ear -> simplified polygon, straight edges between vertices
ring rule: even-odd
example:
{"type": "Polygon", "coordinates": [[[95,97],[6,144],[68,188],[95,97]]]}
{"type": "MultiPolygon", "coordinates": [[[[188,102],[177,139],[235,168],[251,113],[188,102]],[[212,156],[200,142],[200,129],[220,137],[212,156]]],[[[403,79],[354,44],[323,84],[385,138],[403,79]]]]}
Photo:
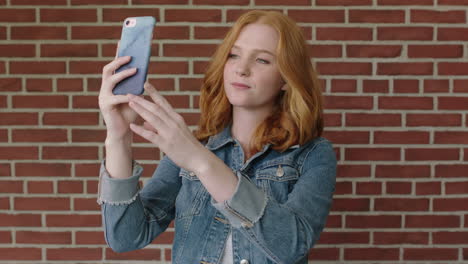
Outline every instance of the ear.
{"type": "Polygon", "coordinates": [[[288,90],[288,86],[286,82],[282,85],[281,90],[284,91],[288,90]]]}

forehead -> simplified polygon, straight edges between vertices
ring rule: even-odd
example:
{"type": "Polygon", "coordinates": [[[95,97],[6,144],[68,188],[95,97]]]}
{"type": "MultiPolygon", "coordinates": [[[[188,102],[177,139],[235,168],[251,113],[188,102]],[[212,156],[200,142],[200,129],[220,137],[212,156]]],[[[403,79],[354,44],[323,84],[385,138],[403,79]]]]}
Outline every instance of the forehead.
{"type": "Polygon", "coordinates": [[[274,28],[268,25],[264,24],[257,23],[253,23],[246,26],[242,29],[234,45],[238,46],[243,49],[263,49],[275,53],[278,44],[279,38],[278,34],[274,28]]]}

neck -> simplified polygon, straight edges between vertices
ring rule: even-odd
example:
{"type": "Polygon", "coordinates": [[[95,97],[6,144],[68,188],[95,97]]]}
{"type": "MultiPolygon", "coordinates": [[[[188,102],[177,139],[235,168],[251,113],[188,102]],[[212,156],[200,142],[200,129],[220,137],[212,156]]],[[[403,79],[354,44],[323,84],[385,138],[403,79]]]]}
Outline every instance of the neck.
{"type": "Polygon", "coordinates": [[[255,153],[250,153],[250,145],[253,134],[260,123],[266,119],[270,113],[270,111],[255,111],[239,108],[233,107],[233,122],[232,126],[231,131],[232,136],[239,141],[244,151],[246,159],[250,157],[255,153]]]}

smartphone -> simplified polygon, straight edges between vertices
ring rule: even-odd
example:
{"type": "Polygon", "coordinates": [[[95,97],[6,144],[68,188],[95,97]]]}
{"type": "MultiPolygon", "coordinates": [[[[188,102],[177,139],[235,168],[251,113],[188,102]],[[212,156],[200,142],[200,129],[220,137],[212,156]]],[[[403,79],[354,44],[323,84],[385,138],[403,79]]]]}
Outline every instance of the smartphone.
{"type": "Polygon", "coordinates": [[[144,90],[144,84],[146,80],[151,52],[151,42],[152,40],[154,27],[156,23],[156,18],[149,16],[143,17],[129,17],[124,20],[122,30],[118,51],[118,57],[126,56],[130,56],[132,57],[129,63],[125,64],[115,71],[117,73],[130,68],[137,68],[137,72],[133,75],[119,82],[113,90],[113,94],[125,95],[129,93],[137,95],[143,94],[144,90]]]}

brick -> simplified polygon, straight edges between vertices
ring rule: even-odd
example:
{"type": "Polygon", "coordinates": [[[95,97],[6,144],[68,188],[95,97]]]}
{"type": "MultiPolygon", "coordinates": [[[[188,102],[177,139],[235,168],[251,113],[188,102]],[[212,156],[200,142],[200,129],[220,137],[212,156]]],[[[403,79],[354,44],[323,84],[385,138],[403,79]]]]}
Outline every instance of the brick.
{"type": "Polygon", "coordinates": [[[46,226],[49,227],[101,227],[101,215],[93,215],[75,214],[59,215],[53,214],[55,215],[46,215],[46,226]]]}
{"type": "Polygon", "coordinates": [[[374,232],[374,243],[377,245],[393,245],[408,244],[423,245],[427,245],[429,241],[429,232],[374,232]]]}
{"type": "MultiPolygon", "coordinates": [[[[414,114],[408,113],[406,120],[407,126],[423,126],[434,127],[457,126],[461,126],[462,118],[461,114],[414,114]]],[[[449,106],[449,102],[446,102],[446,106],[449,106]]]]}
{"type": "Polygon", "coordinates": [[[422,40],[420,41],[427,40],[433,40],[433,27],[404,27],[398,26],[400,27],[377,27],[377,40],[422,40]]]}
{"type": "Polygon", "coordinates": [[[324,99],[324,104],[326,109],[372,109],[373,105],[373,98],[369,96],[325,96],[324,99]]]}
{"type": "Polygon", "coordinates": [[[440,41],[453,41],[457,40],[460,41],[464,41],[468,40],[468,28],[444,28],[442,27],[437,29],[437,40],[440,41]]]}
{"type": "Polygon", "coordinates": [[[0,159],[16,160],[23,159],[37,159],[39,158],[38,153],[38,148],[36,147],[26,147],[18,146],[16,147],[0,147],[0,159]]]}
{"type": "Polygon", "coordinates": [[[154,34],[154,38],[159,39],[189,39],[190,30],[188,26],[156,26],[154,34]]]}
{"type": "Polygon", "coordinates": [[[194,38],[197,39],[223,39],[227,33],[229,31],[230,27],[216,26],[195,26],[194,29],[194,38]]]}
{"type": "Polygon", "coordinates": [[[449,91],[449,80],[424,80],[424,92],[427,93],[448,93],[449,91]]]}
{"type": "Polygon", "coordinates": [[[348,41],[353,40],[372,41],[372,28],[338,27],[316,27],[316,40],[346,40],[348,41]]]}
{"type": "Polygon", "coordinates": [[[34,9],[27,9],[13,8],[15,9],[9,8],[5,8],[3,7],[0,11],[0,22],[11,22],[15,23],[20,22],[35,22],[36,20],[36,14],[34,9]]]}
{"type": "Polygon", "coordinates": [[[104,245],[106,244],[105,240],[105,236],[103,231],[96,232],[94,231],[77,231],[76,234],[76,244],[80,245],[87,244],[91,244],[96,245],[96,244],[100,245],[104,245]]]}
{"type": "MultiPolygon", "coordinates": [[[[127,0],[71,0],[71,5],[114,5],[124,5],[128,4],[127,0]]],[[[136,0],[135,0],[131,3],[135,4],[136,0]]]]}
{"type": "Polygon", "coordinates": [[[441,193],[441,183],[439,182],[417,182],[416,185],[416,195],[440,195],[441,193]]]}
{"type": "Polygon", "coordinates": [[[41,8],[40,11],[40,21],[43,22],[97,22],[97,10],[95,9],[53,9],[41,8]]]}
{"type": "Polygon", "coordinates": [[[427,5],[431,6],[434,5],[433,2],[435,0],[413,0],[410,2],[403,0],[378,0],[377,3],[379,5],[424,5],[428,6],[427,5]]]}
{"type": "Polygon", "coordinates": [[[0,129],[0,142],[8,142],[9,140],[8,131],[5,129],[0,129]]]}
{"type": "Polygon", "coordinates": [[[23,244],[71,244],[72,242],[71,236],[71,232],[51,232],[29,231],[16,231],[16,243],[23,244]]]}
{"type": "Polygon", "coordinates": [[[15,210],[70,210],[70,198],[60,198],[56,197],[52,198],[38,197],[15,197],[14,200],[15,210]]]}
{"type": "Polygon", "coordinates": [[[116,40],[120,39],[121,35],[121,26],[71,26],[71,37],[73,40],[78,39],[84,40],[105,39],[112,39],[116,40]]]}
{"type": "Polygon", "coordinates": [[[353,186],[352,182],[336,182],[335,189],[335,195],[353,194],[353,186]]]}
{"type": "Polygon", "coordinates": [[[172,5],[179,4],[188,4],[188,0],[132,0],[132,4],[134,5],[143,4],[147,5],[148,4],[168,4],[172,5]]]}
{"type": "Polygon", "coordinates": [[[357,182],[356,185],[356,194],[361,195],[380,195],[382,192],[382,183],[378,182],[357,182]]]}
{"type": "MultiPolygon", "coordinates": [[[[73,199],[74,203],[74,209],[77,211],[99,211],[101,210],[100,206],[96,203],[96,198],[75,198],[73,199]]],[[[95,195],[98,192],[94,192],[95,195]]],[[[88,193],[90,193],[89,191],[88,189],[88,193]]]]}
{"type": "Polygon", "coordinates": [[[388,93],[389,91],[389,85],[387,80],[363,80],[363,92],[366,93],[388,93]]]}
{"type": "Polygon", "coordinates": [[[454,232],[449,232],[446,231],[442,232],[434,232],[433,235],[433,244],[468,244],[468,232],[462,232],[458,231],[454,232]]]}
{"type": "Polygon", "coordinates": [[[419,91],[419,81],[417,80],[409,80],[401,79],[397,79],[393,81],[394,83],[394,92],[397,93],[418,93],[419,91]]]}
{"type": "MultiPolygon", "coordinates": [[[[332,126],[338,127],[336,126],[341,126],[341,114],[327,114],[327,112],[324,116],[324,119],[325,127],[334,127],[332,126]]],[[[198,102],[197,104],[193,107],[198,107],[198,102]]]]}
{"type": "Polygon", "coordinates": [[[69,146],[65,147],[43,147],[43,151],[42,156],[43,159],[62,159],[66,160],[81,159],[97,159],[98,149],[97,147],[80,147],[76,146],[72,147],[69,146]]]}
{"type": "Polygon", "coordinates": [[[84,188],[83,187],[83,182],[81,181],[58,181],[58,193],[83,193],[84,188]]]}
{"type": "Polygon", "coordinates": [[[61,177],[66,176],[71,176],[71,164],[58,163],[54,162],[55,163],[31,163],[19,162],[15,164],[16,177],[31,176],[35,176],[52,177],[57,176],[61,177]]]}
{"type": "Polygon", "coordinates": [[[10,1],[11,5],[67,5],[67,1],[65,0],[12,0],[10,1]]]}
{"type": "Polygon", "coordinates": [[[221,22],[221,10],[209,9],[165,9],[165,22],[221,22]]]}
{"type": "Polygon", "coordinates": [[[337,212],[350,211],[369,211],[370,207],[370,200],[366,198],[335,198],[332,205],[331,211],[337,212]]]}
{"type": "Polygon", "coordinates": [[[55,61],[11,61],[10,64],[10,73],[13,74],[66,74],[66,69],[65,62],[55,61]]]}
{"type": "Polygon", "coordinates": [[[68,96],[56,95],[55,96],[51,95],[46,96],[30,95],[17,95],[12,98],[13,107],[16,108],[68,108],[68,96]]]}
{"type": "Polygon", "coordinates": [[[5,176],[10,176],[12,175],[11,171],[11,167],[10,164],[6,163],[0,163],[0,177],[5,176]]]}
{"type": "Polygon", "coordinates": [[[200,90],[202,83],[202,78],[180,78],[179,81],[179,87],[180,91],[200,91],[200,90]]]}
{"type": "Polygon", "coordinates": [[[0,26],[0,39],[4,39],[2,40],[6,39],[6,27],[4,27],[0,26]]]}
{"type": "Polygon", "coordinates": [[[430,166],[424,165],[377,165],[375,171],[375,176],[378,178],[429,178],[431,174],[430,166]]]}
{"type": "Polygon", "coordinates": [[[377,127],[388,126],[402,126],[401,114],[372,114],[350,113],[346,113],[346,126],[366,126],[371,127],[375,126],[377,127]]]}
{"type": "Polygon", "coordinates": [[[84,90],[84,86],[83,81],[82,79],[74,78],[61,78],[57,79],[57,91],[60,92],[75,92],[79,91],[80,92],[84,90]]]}
{"type": "Polygon", "coordinates": [[[458,93],[468,93],[468,80],[454,80],[453,84],[454,88],[453,87],[453,92],[458,93]]]}
{"type": "Polygon", "coordinates": [[[308,259],[311,260],[338,260],[339,258],[340,252],[339,254],[340,250],[339,248],[320,248],[314,247],[316,248],[312,248],[309,252],[308,259]]]}
{"type": "Polygon", "coordinates": [[[390,62],[388,63],[378,63],[377,68],[377,74],[380,75],[433,75],[433,62],[390,62]]]}
{"type": "Polygon", "coordinates": [[[443,110],[468,110],[468,97],[438,97],[438,109],[443,110]]]}
{"type": "Polygon", "coordinates": [[[47,256],[47,260],[102,260],[102,248],[52,248],[54,249],[48,248],[46,252],[47,256]]]}
{"type": "Polygon", "coordinates": [[[453,215],[405,215],[405,227],[408,228],[454,228],[460,226],[460,217],[453,215]]]}
{"type": "MultiPolygon", "coordinates": [[[[92,181],[88,180],[87,183],[87,193],[90,194],[97,194],[98,190],[98,181],[92,181]]],[[[77,176],[81,176],[82,175],[78,175],[78,172],[77,174],[76,172],[77,176]]],[[[97,171],[96,169],[95,171],[97,171]]]]}
{"type": "MultiPolygon", "coordinates": [[[[255,0],[255,5],[286,5],[286,3],[284,1],[280,0],[255,0]]],[[[310,6],[311,2],[311,0],[291,0],[287,2],[287,6],[291,6],[304,5],[310,6]]]]}
{"type": "Polygon", "coordinates": [[[377,144],[429,144],[430,134],[429,132],[415,131],[374,131],[374,143],[377,144]]]}
{"type": "Polygon", "coordinates": [[[458,260],[458,248],[404,248],[403,256],[404,260],[432,260],[430,261],[437,260],[458,260]]]}
{"type": "Polygon", "coordinates": [[[371,173],[371,169],[369,165],[343,165],[339,164],[337,168],[337,178],[359,177],[370,177],[371,173]]]}
{"type": "Polygon", "coordinates": [[[208,61],[194,61],[193,63],[194,73],[197,74],[204,74],[208,66],[208,61]]]}
{"type": "Polygon", "coordinates": [[[69,64],[69,69],[70,73],[75,74],[101,74],[104,66],[109,62],[99,61],[86,61],[80,60],[82,61],[71,61],[69,64]]]}
{"type": "Polygon", "coordinates": [[[345,159],[351,161],[351,160],[358,161],[367,161],[371,160],[376,161],[396,161],[400,160],[400,149],[396,148],[345,148],[345,159]]]}
{"type": "Polygon", "coordinates": [[[369,136],[369,132],[363,131],[324,131],[326,132],[322,135],[326,138],[336,144],[369,144],[370,141],[369,136]]]}
{"type": "Polygon", "coordinates": [[[163,52],[164,56],[169,57],[210,57],[213,55],[217,45],[213,44],[163,44],[163,52]]]}
{"type": "Polygon", "coordinates": [[[468,182],[446,182],[445,185],[445,193],[448,194],[463,194],[467,193],[468,189],[468,182]]]}
{"type": "Polygon", "coordinates": [[[98,46],[95,44],[41,44],[41,57],[98,57],[98,46]]]}
{"type": "Polygon", "coordinates": [[[374,206],[376,211],[429,211],[429,199],[407,198],[376,198],[374,206]]]}
{"type": "Polygon", "coordinates": [[[310,55],[310,57],[315,58],[340,58],[344,55],[342,53],[342,49],[341,45],[308,45],[308,51],[310,55]]]}
{"type": "Polygon", "coordinates": [[[0,90],[1,92],[12,91],[21,91],[22,84],[21,79],[22,78],[0,78],[0,90]]]}
{"type": "Polygon", "coordinates": [[[161,258],[161,249],[141,249],[137,251],[134,251],[122,253],[117,253],[108,248],[107,247],[105,254],[106,255],[105,259],[108,260],[160,260],[161,258]]]}
{"type": "Polygon", "coordinates": [[[0,244],[5,244],[12,243],[12,239],[11,232],[9,231],[0,231],[0,244]]]}
{"type": "Polygon", "coordinates": [[[41,248],[0,248],[0,260],[41,260],[42,258],[41,248]]]}
{"type": "Polygon", "coordinates": [[[53,88],[53,84],[51,79],[44,79],[32,78],[28,78],[26,81],[26,90],[29,92],[45,92],[52,93],[53,88]]]}
{"type": "Polygon", "coordinates": [[[339,63],[331,62],[318,62],[317,65],[317,70],[320,74],[325,75],[372,75],[372,64],[368,63],[352,62],[343,62],[339,63]]]}
{"type": "Polygon", "coordinates": [[[438,5],[468,5],[468,1],[466,0],[438,0],[438,5]]]}
{"type": "Polygon", "coordinates": [[[436,160],[440,161],[443,160],[459,160],[459,150],[451,148],[410,148],[405,150],[405,160],[410,161],[436,160]]]}
{"type": "Polygon", "coordinates": [[[50,193],[50,194],[54,192],[54,188],[53,183],[52,181],[28,181],[27,186],[27,192],[30,194],[43,194],[50,193]]]}
{"type": "Polygon", "coordinates": [[[370,233],[368,232],[323,232],[320,236],[320,238],[318,242],[320,244],[368,244],[370,241],[370,233]]]}
{"type": "Polygon", "coordinates": [[[352,23],[405,23],[405,10],[349,10],[349,22],[352,23]]]}
{"type": "Polygon", "coordinates": [[[337,92],[346,92],[355,93],[357,90],[357,82],[356,80],[346,79],[334,79],[332,80],[331,81],[331,91],[332,93],[337,92]]]}
{"type": "Polygon", "coordinates": [[[435,166],[435,177],[445,177],[449,178],[454,177],[466,177],[468,174],[468,165],[462,164],[460,164],[442,165],[439,164],[435,166]]]}
{"type": "Polygon", "coordinates": [[[44,141],[51,142],[67,142],[67,131],[58,129],[14,129],[12,132],[12,141],[15,142],[46,142],[44,141]]]}
{"type": "Polygon", "coordinates": [[[408,57],[411,58],[459,58],[463,56],[463,45],[408,45],[408,57]]]}
{"type": "Polygon", "coordinates": [[[345,10],[313,10],[307,9],[305,10],[289,10],[287,15],[299,23],[345,23],[345,10]]]}
{"type": "Polygon", "coordinates": [[[467,204],[468,199],[466,198],[438,198],[433,200],[433,210],[436,211],[467,211],[468,209],[468,202],[467,204]]]}
{"type": "Polygon", "coordinates": [[[99,119],[99,113],[95,113],[85,112],[81,113],[77,112],[64,113],[56,112],[50,113],[44,113],[43,118],[43,125],[54,125],[71,126],[69,125],[76,126],[94,126],[98,125],[99,119]]]}
{"type": "Polygon", "coordinates": [[[412,183],[408,182],[387,182],[385,183],[386,187],[386,193],[389,194],[411,194],[412,187],[412,183]]]}
{"type": "Polygon", "coordinates": [[[10,207],[10,201],[9,197],[3,197],[5,198],[0,198],[0,210],[8,210],[12,209],[10,207]]]}
{"type": "Polygon", "coordinates": [[[39,214],[17,214],[19,213],[12,214],[0,213],[0,226],[5,227],[40,227],[41,225],[41,215],[39,214]]]}
{"type": "MultiPolygon", "coordinates": [[[[196,5],[247,5],[251,2],[248,0],[227,0],[220,2],[222,1],[214,0],[193,0],[193,4],[196,5]]],[[[303,2],[310,0],[299,0],[303,2]]],[[[258,5],[262,3],[256,2],[257,6],[258,5]]],[[[297,1],[295,2],[300,2],[298,1],[297,1]]]]}
{"type": "Polygon", "coordinates": [[[16,126],[30,126],[37,125],[38,123],[38,114],[36,113],[24,113],[17,112],[13,113],[0,113],[0,125],[5,126],[15,125],[16,126]]]}
{"type": "Polygon", "coordinates": [[[448,131],[440,132],[435,130],[434,143],[439,144],[468,144],[468,132],[448,131]]]}
{"type": "Polygon", "coordinates": [[[104,142],[106,138],[106,131],[104,130],[97,130],[77,129],[73,129],[72,132],[72,141],[75,142],[104,142]]]}
{"type": "Polygon", "coordinates": [[[0,181],[0,193],[23,193],[23,181],[9,180],[5,180],[7,181],[0,181]]]}
{"type": "Polygon", "coordinates": [[[16,43],[18,44],[0,44],[0,57],[32,57],[36,56],[35,47],[35,45],[29,44],[20,44],[16,43]]]}
{"type": "Polygon", "coordinates": [[[400,57],[402,52],[402,45],[361,45],[351,44],[346,46],[346,51],[347,57],[352,58],[354,57],[359,58],[393,58],[400,57]]]}
{"type": "Polygon", "coordinates": [[[161,62],[150,63],[148,74],[188,74],[188,63],[184,61],[164,61],[163,63],[161,62]]]}
{"type": "Polygon", "coordinates": [[[11,39],[14,40],[63,40],[67,39],[67,28],[59,26],[11,26],[11,39]]]}
{"type": "Polygon", "coordinates": [[[399,248],[345,248],[344,253],[344,259],[349,261],[350,260],[399,260],[399,248]]]}
{"type": "Polygon", "coordinates": [[[315,6],[368,6],[372,5],[372,0],[316,0],[315,6]]]}
{"type": "Polygon", "coordinates": [[[466,23],[466,12],[457,10],[442,11],[434,10],[418,10],[412,9],[410,15],[411,23],[429,23],[433,24],[436,23],[466,23]]]}
{"type": "Polygon", "coordinates": [[[79,108],[86,109],[99,109],[98,102],[98,100],[95,100],[93,97],[95,96],[74,96],[73,99],[73,108],[75,109],[79,108]]]}
{"type": "Polygon", "coordinates": [[[432,97],[408,97],[386,96],[380,96],[378,101],[379,109],[401,109],[416,110],[414,109],[421,110],[430,110],[434,108],[433,101],[432,97]]]}
{"type": "Polygon", "coordinates": [[[468,73],[468,63],[456,62],[442,62],[438,64],[438,71],[439,75],[467,75],[468,73]]]}

